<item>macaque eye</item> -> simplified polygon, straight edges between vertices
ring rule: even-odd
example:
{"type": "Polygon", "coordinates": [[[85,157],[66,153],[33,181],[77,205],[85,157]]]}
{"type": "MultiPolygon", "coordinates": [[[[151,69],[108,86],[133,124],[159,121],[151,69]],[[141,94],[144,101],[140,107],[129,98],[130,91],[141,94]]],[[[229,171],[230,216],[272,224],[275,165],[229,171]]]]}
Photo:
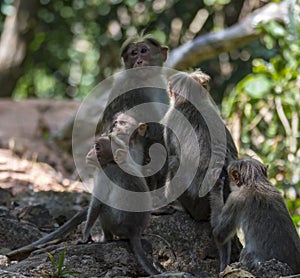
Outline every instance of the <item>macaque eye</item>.
{"type": "Polygon", "coordinates": [[[138,53],[137,49],[133,49],[130,54],[132,55],[130,56],[136,56],[138,53]]]}
{"type": "Polygon", "coordinates": [[[125,126],[126,124],[126,122],[124,121],[119,121],[119,123],[121,126],[125,126]]]}
{"type": "Polygon", "coordinates": [[[96,152],[100,152],[101,150],[101,149],[100,145],[96,144],[95,143],[95,148],[96,152]]]}
{"type": "Polygon", "coordinates": [[[148,48],[144,47],[141,49],[141,53],[144,54],[148,52],[148,48]]]}

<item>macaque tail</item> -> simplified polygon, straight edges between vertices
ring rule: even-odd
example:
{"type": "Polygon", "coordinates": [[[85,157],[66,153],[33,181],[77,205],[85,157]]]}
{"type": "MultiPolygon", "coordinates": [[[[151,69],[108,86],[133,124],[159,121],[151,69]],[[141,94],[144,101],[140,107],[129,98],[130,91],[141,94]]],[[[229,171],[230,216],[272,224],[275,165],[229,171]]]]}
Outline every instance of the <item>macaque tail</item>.
{"type": "Polygon", "coordinates": [[[155,275],[160,274],[156,268],[150,262],[146,256],[146,255],[143,248],[142,247],[141,238],[136,236],[130,239],[130,244],[133,251],[139,263],[143,268],[149,275],[155,275]]]}
{"type": "Polygon", "coordinates": [[[86,220],[88,209],[86,206],[83,210],[77,213],[63,225],[56,230],[40,239],[34,242],[20,248],[12,251],[6,254],[10,259],[21,258],[26,258],[32,251],[36,250],[38,246],[41,246],[49,242],[59,239],[63,238],[71,232],[81,223],[86,220]]]}

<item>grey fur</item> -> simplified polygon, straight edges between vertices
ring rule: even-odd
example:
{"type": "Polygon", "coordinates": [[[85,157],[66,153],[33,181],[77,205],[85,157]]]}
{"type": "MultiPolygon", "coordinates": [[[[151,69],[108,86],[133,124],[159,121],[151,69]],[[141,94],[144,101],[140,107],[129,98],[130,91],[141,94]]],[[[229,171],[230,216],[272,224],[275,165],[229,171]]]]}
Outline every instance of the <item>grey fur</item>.
{"type": "MultiPolygon", "coordinates": [[[[288,264],[295,273],[300,273],[300,240],[294,225],[284,202],[283,198],[278,190],[270,184],[267,175],[267,167],[258,161],[253,159],[243,159],[232,162],[227,169],[231,179],[232,191],[227,200],[218,217],[218,223],[215,227],[213,232],[219,244],[226,243],[236,232],[237,228],[241,228],[244,231],[246,244],[240,255],[240,261],[250,269],[257,267],[260,262],[264,262],[274,258],[288,264]]],[[[220,199],[222,199],[220,188],[216,186],[211,193],[213,195],[212,200],[215,206],[220,205],[220,199]]]]}

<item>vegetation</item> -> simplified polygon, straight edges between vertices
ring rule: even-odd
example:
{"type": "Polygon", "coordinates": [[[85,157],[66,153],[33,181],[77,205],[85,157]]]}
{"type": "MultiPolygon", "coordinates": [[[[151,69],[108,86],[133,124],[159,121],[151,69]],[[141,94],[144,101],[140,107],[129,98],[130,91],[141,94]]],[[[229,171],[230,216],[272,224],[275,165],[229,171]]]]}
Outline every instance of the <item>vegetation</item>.
{"type": "MultiPolygon", "coordinates": [[[[225,29],[265,3],[259,0],[251,1],[247,0],[237,1],[222,0],[208,1],[158,0],[154,1],[122,0],[58,0],[54,1],[44,0],[23,1],[25,5],[30,2],[38,2],[39,6],[36,9],[38,23],[35,27],[34,37],[29,41],[28,52],[22,64],[22,73],[13,92],[13,98],[82,98],[99,82],[121,68],[119,49],[126,37],[143,31],[154,35],[163,43],[167,44],[171,50],[193,39],[197,36],[225,29]]],[[[212,90],[216,100],[220,102],[226,89],[231,87],[251,70],[251,59],[262,51],[257,51],[262,45],[257,41],[242,49],[229,54],[224,54],[201,65],[205,71],[213,76],[212,90]]],[[[5,17],[11,16],[18,0],[4,0],[1,7],[2,15],[2,29],[5,17]]],[[[11,53],[12,48],[11,44],[0,45],[1,48],[7,47],[7,53],[11,53]]],[[[0,93],[0,98],[3,93],[3,88],[0,93]]],[[[11,81],[6,78],[6,83],[11,81]]]]}
{"type": "Polygon", "coordinates": [[[289,209],[294,216],[295,223],[299,225],[300,217],[300,200],[297,196],[300,188],[300,105],[300,32],[299,10],[291,11],[291,18],[290,25],[286,27],[276,22],[271,22],[259,27],[265,32],[264,41],[266,48],[273,52],[271,59],[254,59],[251,73],[238,83],[236,87],[223,101],[223,111],[225,116],[237,124],[238,136],[240,138],[242,154],[252,155],[255,153],[261,157],[264,163],[269,164],[269,173],[272,183],[284,191],[289,209]]]}
{"type": "Polygon", "coordinates": [[[50,253],[48,253],[53,269],[53,273],[49,274],[50,276],[54,278],[55,277],[59,278],[68,277],[72,277],[73,274],[80,274],[80,273],[75,271],[71,271],[71,266],[69,265],[65,265],[65,261],[66,249],[64,249],[61,253],[57,262],[55,260],[52,254],[50,253]]]}

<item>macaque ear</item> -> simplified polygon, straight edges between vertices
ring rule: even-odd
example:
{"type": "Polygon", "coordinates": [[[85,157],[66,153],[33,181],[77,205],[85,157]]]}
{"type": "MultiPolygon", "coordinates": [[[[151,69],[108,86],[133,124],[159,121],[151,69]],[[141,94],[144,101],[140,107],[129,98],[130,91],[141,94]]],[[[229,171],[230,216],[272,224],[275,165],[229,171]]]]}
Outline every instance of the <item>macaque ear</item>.
{"type": "Polygon", "coordinates": [[[114,154],[114,159],[117,164],[124,163],[126,160],[127,155],[128,151],[123,149],[117,149],[114,154]]]}
{"type": "Polygon", "coordinates": [[[168,54],[168,47],[163,45],[164,46],[161,46],[162,59],[164,63],[166,61],[168,54]]]}
{"type": "Polygon", "coordinates": [[[144,137],[147,130],[147,126],[148,127],[146,123],[139,123],[138,132],[139,135],[143,137],[144,137]]]}
{"type": "Polygon", "coordinates": [[[237,186],[240,186],[240,177],[238,171],[234,169],[233,168],[230,172],[232,179],[237,186]]]}
{"type": "Polygon", "coordinates": [[[209,89],[208,83],[205,81],[200,84],[207,90],[209,89]]]}

